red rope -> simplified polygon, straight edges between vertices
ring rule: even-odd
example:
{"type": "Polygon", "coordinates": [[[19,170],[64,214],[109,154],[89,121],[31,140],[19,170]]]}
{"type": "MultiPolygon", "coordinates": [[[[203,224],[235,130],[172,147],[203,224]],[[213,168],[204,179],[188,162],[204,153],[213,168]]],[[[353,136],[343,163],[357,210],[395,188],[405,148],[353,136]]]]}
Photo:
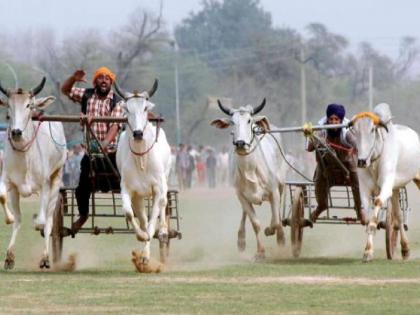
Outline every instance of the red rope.
{"type": "Polygon", "coordinates": [[[132,153],[137,156],[143,156],[149,152],[153,148],[154,144],[158,141],[158,137],[160,128],[160,122],[159,120],[156,124],[156,135],[155,140],[151,146],[145,151],[143,152],[137,152],[132,149],[130,141],[130,138],[128,138],[129,146],[131,153],[132,153]]]}
{"type": "Polygon", "coordinates": [[[10,127],[8,130],[8,140],[14,150],[20,152],[27,152],[33,143],[36,138],[38,132],[42,121],[40,120],[37,127],[36,127],[34,136],[27,144],[22,147],[24,148],[19,148],[15,147],[10,136],[10,127]]]}
{"type": "Polygon", "coordinates": [[[348,148],[338,144],[332,142],[328,140],[327,139],[327,144],[336,149],[352,154],[354,152],[354,148],[348,148]]]}

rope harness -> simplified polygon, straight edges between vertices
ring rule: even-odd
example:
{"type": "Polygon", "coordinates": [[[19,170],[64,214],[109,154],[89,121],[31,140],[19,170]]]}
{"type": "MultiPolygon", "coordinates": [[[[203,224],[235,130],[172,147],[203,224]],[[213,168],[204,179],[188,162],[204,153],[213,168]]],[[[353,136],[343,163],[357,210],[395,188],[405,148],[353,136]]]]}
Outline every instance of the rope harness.
{"type": "MultiPolygon", "coordinates": [[[[38,133],[42,121],[39,121],[39,122],[36,128],[34,126],[34,134],[33,138],[26,143],[23,147],[24,148],[19,148],[15,146],[12,139],[11,134],[10,125],[7,130],[8,140],[13,150],[20,152],[27,152],[30,148],[34,142],[38,133]]],[[[24,128],[22,132],[22,133],[27,129],[29,122],[31,119],[30,115],[27,120],[24,128]]]]}
{"type": "Polygon", "coordinates": [[[383,123],[381,123],[381,121],[380,117],[375,114],[371,112],[360,112],[353,117],[350,124],[354,124],[357,120],[364,118],[368,118],[372,121],[376,128],[375,129],[375,134],[374,141],[370,150],[366,158],[367,161],[370,157],[372,162],[374,162],[379,159],[382,153],[383,149],[383,140],[382,143],[382,148],[380,152],[376,158],[371,158],[373,154],[374,153],[377,140],[377,135],[382,138],[381,134],[378,131],[378,126],[382,125],[383,127],[383,123]]]}
{"type": "Polygon", "coordinates": [[[250,144],[250,148],[255,139],[257,139],[257,143],[256,144],[250,151],[243,153],[236,151],[237,154],[241,156],[246,156],[254,152],[258,146],[260,142],[264,137],[266,133],[265,132],[261,138],[258,138],[258,137],[255,132],[253,127],[251,125],[251,131],[253,136],[252,137],[250,144]]]}
{"type": "MultiPolygon", "coordinates": [[[[161,120],[159,119],[156,123],[156,134],[155,139],[151,146],[146,150],[142,152],[136,152],[132,147],[131,142],[129,137],[128,139],[129,147],[132,154],[136,155],[137,156],[143,156],[150,152],[150,151],[158,140],[159,133],[160,129],[161,120]]],[[[147,121],[144,128],[143,129],[143,133],[146,128],[149,122],[147,121]]],[[[129,127],[130,130],[133,131],[129,123],[127,123],[129,127]]]]}

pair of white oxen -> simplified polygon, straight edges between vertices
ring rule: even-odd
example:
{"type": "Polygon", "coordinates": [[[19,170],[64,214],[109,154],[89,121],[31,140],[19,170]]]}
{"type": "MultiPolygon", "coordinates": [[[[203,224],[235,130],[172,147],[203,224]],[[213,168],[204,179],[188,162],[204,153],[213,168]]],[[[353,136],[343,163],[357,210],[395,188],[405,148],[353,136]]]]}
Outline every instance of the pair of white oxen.
{"type": "MultiPolygon", "coordinates": [[[[358,169],[360,193],[364,208],[373,210],[367,227],[368,238],[363,258],[365,262],[373,259],[373,235],[377,228],[379,210],[391,197],[393,216],[396,220],[395,228],[399,228],[401,235],[401,248],[403,260],[410,256],[407,236],[404,229],[399,204],[399,188],[413,180],[420,190],[420,144],[418,134],[407,126],[393,124],[390,108],[385,102],[376,106],[373,112],[363,112],[355,115],[349,124],[349,131],[356,137],[358,160],[358,169]]],[[[265,235],[271,235],[276,234],[278,245],[284,245],[284,233],[281,223],[280,204],[284,193],[287,168],[286,164],[278,148],[280,141],[279,134],[269,134],[255,135],[255,128],[261,128],[267,132],[271,128],[266,116],[255,116],[261,111],[265,104],[265,98],[261,105],[254,107],[250,105],[236,109],[227,108],[218,102],[220,108],[229,118],[214,120],[211,124],[218,128],[225,128],[232,127],[233,143],[236,152],[235,175],[235,184],[237,196],[242,206],[243,211],[238,234],[238,250],[245,250],[245,220],[249,217],[257,239],[257,252],[254,258],[259,259],[264,257],[264,247],[260,238],[261,227],[256,215],[253,205],[259,205],[264,201],[269,201],[271,205],[272,217],[270,226],[265,229],[265,235]]]]}
{"type": "MultiPolygon", "coordinates": [[[[20,196],[27,197],[36,192],[40,193],[40,209],[35,223],[38,230],[42,229],[45,235],[51,235],[54,210],[56,206],[66,154],[64,129],[61,122],[36,122],[31,119],[34,110],[45,108],[56,100],[52,95],[41,99],[35,97],[44,87],[46,79],[36,87],[28,91],[20,89],[13,90],[5,89],[0,85],[0,90],[7,98],[0,103],[8,108],[9,123],[0,186],[0,202],[4,208],[6,224],[13,224],[13,231],[7,250],[4,269],[12,269],[15,262],[14,247],[21,221],[20,196]],[[10,199],[10,209],[7,203],[10,199]]],[[[167,203],[167,180],[170,164],[170,148],[163,130],[157,131],[147,119],[147,114],[155,105],[148,100],[157,89],[157,79],[151,91],[128,93],[115,86],[118,94],[125,100],[124,110],[128,119],[128,129],[121,134],[117,151],[117,163],[121,176],[121,192],[124,212],[134,227],[138,239],[146,243],[138,262],[147,266],[150,256],[150,241],[154,234],[157,219],[160,215],[159,239],[165,241],[168,236],[165,208],[167,203]],[[152,214],[149,222],[143,206],[143,198],[147,196],[153,196],[152,214]],[[140,223],[140,226],[134,218],[134,212],[140,223]]],[[[43,254],[40,263],[40,268],[49,268],[49,237],[45,237],[43,254]]]]}

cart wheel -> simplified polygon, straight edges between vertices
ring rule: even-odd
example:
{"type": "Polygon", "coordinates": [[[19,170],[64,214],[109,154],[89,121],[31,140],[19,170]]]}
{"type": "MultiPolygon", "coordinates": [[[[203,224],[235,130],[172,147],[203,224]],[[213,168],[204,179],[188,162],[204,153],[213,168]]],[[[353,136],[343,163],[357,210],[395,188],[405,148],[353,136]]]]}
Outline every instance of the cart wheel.
{"type": "Polygon", "coordinates": [[[387,210],[386,219],[386,226],[385,230],[386,238],[386,245],[387,259],[392,260],[396,249],[398,237],[398,233],[399,233],[398,229],[395,229],[394,224],[395,220],[392,209],[391,205],[389,205],[387,210]]]}
{"type": "Polygon", "coordinates": [[[291,233],[292,253],[295,258],[299,257],[301,251],[303,235],[303,230],[304,228],[301,223],[304,218],[304,197],[303,192],[301,187],[297,187],[293,194],[292,203],[291,227],[291,233]]]}
{"type": "Polygon", "coordinates": [[[60,192],[57,199],[56,207],[54,211],[53,220],[53,226],[51,235],[52,241],[52,246],[53,262],[56,263],[61,261],[62,255],[63,241],[63,237],[61,233],[63,226],[63,196],[61,192],[60,192]]]}
{"type": "Polygon", "coordinates": [[[170,232],[170,217],[168,214],[166,217],[168,229],[168,236],[167,238],[163,240],[159,239],[160,260],[161,263],[165,264],[167,261],[169,255],[170,243],[169,230],[170,232]]]}

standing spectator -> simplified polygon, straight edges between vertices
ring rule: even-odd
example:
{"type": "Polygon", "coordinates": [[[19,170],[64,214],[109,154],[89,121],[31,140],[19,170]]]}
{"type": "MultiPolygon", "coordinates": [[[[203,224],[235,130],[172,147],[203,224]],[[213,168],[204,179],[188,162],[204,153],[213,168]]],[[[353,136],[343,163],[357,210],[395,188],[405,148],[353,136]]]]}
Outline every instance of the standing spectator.
{"type": "Polygon", "coordinates": [[[210,188],[215,188],[216,184],[216,172],[217,160],[216,155],[214,149],[210,148],[208,150],[208,155],[206,161],[207,176],[209,189],[210,188]]]}
{"type": "Polygon", "coordinates": [[[189,163],[189,155],[187,151],[187,148],[185,144],[180,144],[178,153],[177,158],[177,166],[179,177],[178,175],[180,186],[180,190],[183,190],[187,188],[187,182],[189,163]]]}
{"type": "Polygon", "coordinates": [[[72,169],[72,165],[71,165],[73,157],[73,153],[72,149],[68,149],[67,154],[67,155],[63,170],[63,183],[64,187],[70,187],[71,185],[72,169]]]}
{"type": "Polygon", "coordinates": [[[177,151],[175,146],[171,146],[170,165],[170,170],[169,174],[168,183],[169,186],[176,186],[177,176],[177,154],[176,150],[177,151]]]}
{"type": "Polygon", "coordinates": [[[228,185],[229,181],[229,155],[228,150],[226,146],[224,146],[218,156],[218,164],[219,180],[220,184],[224,186],[228,185]]]}
{"type": "Polygon", "coordinates": [[[198,153],[197,151],[195,162],[196,160],[196,167],[198,184],[201,186],[204,186],[206,170],[205,156],[204,152],[204,148],[201,144],[199,147],[198,153]]]}
{"type": "Polygon", "coordinates": [[[192,178],[193,172],[195,168],[195,160],[193,152],[193,148],[190,144],[187,149],[187,156],[188,162],[186,166],[187,173],[186,176],[186,186],[187,188],[191,188],[192,186],[192,178]]]}

